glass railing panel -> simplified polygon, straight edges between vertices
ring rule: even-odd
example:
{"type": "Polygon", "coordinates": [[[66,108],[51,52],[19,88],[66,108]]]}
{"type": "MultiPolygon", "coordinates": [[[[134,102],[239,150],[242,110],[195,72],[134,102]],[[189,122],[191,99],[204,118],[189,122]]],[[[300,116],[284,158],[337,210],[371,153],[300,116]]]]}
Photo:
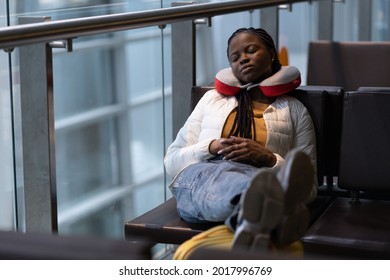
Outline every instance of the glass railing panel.
{"type": "Polygon", "coordinates": [[[109,120],[97,122],[93,124],[84,126],[80,128],[65,132],[56,132],[56,156],[57,178],[57,191],[59,208],[63,205],[87,196],[91,193],[96,192],[107,186],[115,186],[119,184],[118,175],[118,170],[113,168],[113,166],[118,166],[118,140],[115,133],[115,119],[109,119],[109,120]]]}
{"type": "Polygon", "coordinates": [[[149,27],[126,32],[125,39],[127,41],[124,45],[124,68],[128,89],[127,91],[128,95],[128,100],[133,101],[144,97],[148,94],[157,91],[161,91],[162,79],[162,63],[161,36],[161,30],[157,27],[149,27]]]}
{"type": "MultiPolygon", "coordinates": [[[[163,163],[165,129],[171,132],[170,102],[171,88],[170,25],[163,30],[156,26],[154,27],[77,38],[73,39],[73,51],[69,53],[61,49],[53,49],[53,56],[56,172],[59,230],[59,234],[74,234],[97,235],[123,239],[123,223],[164,201],[165,188],[163,163]],[[164,114],[168,115],[168,120],[164,120],[164,114]],[[139,195],[147,192],[149,196],[139,195]],[[164,112],[162,104],[167,108],[164,112]]],[[[13,1],[11,8],[11,21],[14,25],[19,16],[50,16],[52,20],[93,16],[113,13],[161,8],[161,1],[130,1],[126,3],[115,1],[72,1],[56,1],[42,0],[40,1],[13,1]]],[[[9,90],[5,84],[2,88],[8,95],[2,94],[0,100],[2,121],[0,136],[6,131],[3,127],[10,114],[6,106],[9,102],[9,90]]],[[[9,204],[13,203],[11,197],[0,188],[1,200],[6,199],[7,203],[1,203],[1,216],[6,215],[13,217],[13,212],[2,211],[9,204]]],[[[17,92],[19,88],[18,51],[12,53],[14,64],[15,80],[13,86],[17,92]]],[[[12,149],[0,139],[0,151],[7,150],[12,158],[12,149]]],[[[1,181],[8,179],[5,185],[13,191],[12,176],[8,178],[1,176],[1,181]]],[[[7,162],[8,169],[0,170],[12,174],[12,162],[7,162]]],[[[1,81],[8,81],[9,69],[2,69],[5,78],[1,81]]],[[[4,51],[0,58],[6,66],[8,57],[4,51]]],[[[19,193],[23,196],[22,185],[19,193]]],[[[23,221],[23,213],[19,215],[23,221]]]]}
{"type": "Polygon", "coordinates": [[[133,110],[129,111],[129,135],[131,140],[130,143],[131,169],[130,171],[134,182],[143,181],[148,178],[152,174],[163,173],[163,167],[164,147],[162,142],[164,125],[161,100],[159,97],[157,100],[135,107],[133,110]]]}
{"type": "MultiPolygon", "coordinates": [[[[84,223],[82,231],[87,231],[86,225],[91,225],[89,229],[91,234],[95,234],[98,229],[102,235],[107,234],[114,221],[118,221],[115,227],[122,228],[126,217],[136,217],[135,213],[142,214],[137,205],[149,210],[164,200],[164,173],[162,160],[164,153],[164,129],[171,124],[165,120],[162,108],[163,96],[163,76],[161,30],[157,27],[116,33],[86,42],[93,45],[85,48],[85,41],[80,43],[80,50],[75,42],[74,52],[70,54],[66,53],[56,54],[54,71],[57,75],[55,82],[55,110],[57,121],[56,141],[57,181],[59,208],[59,216],[65,215],[87,201],[101,197],[90,210],[89,218],[83,215],[64,220],[63,227],[59,218],[60,233],[71,232],[73,225],[78,233],[80,224],[78,219],[82,219],[84,223]],[[99,227],[92,226],[93,222],[107,205],[122,204],[121,199],[126,200],[127,207],[120,207],[115,211],[107,229],[102,228],[105,222],[99,227]],[[124,198],[110,197],[111,190],[123,188],[124,198]],[[148,196],[138,196],[138,201],[133,199],[137,191],[141,191],[148,186],[148,196]],[[150,180],[160,182],[150,185],[150,180]],[[96,203],[100,203],[102,207],[96,207],[96,203]]],[[[108,236],[122,238],[122,229],[119,236],[114,229],[108,236]]],[[[170,83],[164,83],[168,95],[170,83]]]]}
{"type": "Polygon", "coordinates": [[[113,74],[115,71],[112,61],[112,53],[115,46],[109,47],[101,47],[100,42],[110,42],[110,36],[105,36],[97,40],[88,40],[87,43],[79,45],[75,39],[74,51],[71,53],[62,52],[54,55],[53,67],[54,77],[54,90],[55,94],[54,101],[55,115],[58,120],[105,106],[111,105],[115,103],[115,95],[113,93],[114,87],[113,74]]]}
{"type": "MultiPolygon", "coordinates": [[[[12,71],[10,65],[11,62],[9,54],[3,51],[0,51],[0,153],[1,157],[0,166],[0,230],[7,230],[15,228],[15,191],[14,168],[13,130],[12,125],[13,120],[12,101],[12,92],[10,80],[12,77],[12,71]]],[[[0,19],[1,17],[0,27],[5,27],[7,24],[7,5],[6,1],[0,1],[0,19]]]]}
{"type": "Polygon", "coordinates": [[[14,228],[14,184],[14,168],[13,129],[12,125],[13,121],[12,117],[13,113],[11,106],[12,102],[12,93],[10,89],[10,72],[8,67],[9,63],[9,58],[8,54],[4,52],[0,52],[0,65],[2,65],[0,71],[0,153],[1,157],[0,166],[0,229],[10,229],[14,228]]]}
{"type": "Polygon", "coordinates": [[[85,216],[80,215],[77,219],[71,220],[65,220],[60,223],[60,234],[65,235],[74,235],[95,236],[122,239],[123,237],[123,229],[117,225],[123,225],[123,214],[125,211],[128,203],[126,197],[100,206],[95,212],[92,212],[85,216]]]}

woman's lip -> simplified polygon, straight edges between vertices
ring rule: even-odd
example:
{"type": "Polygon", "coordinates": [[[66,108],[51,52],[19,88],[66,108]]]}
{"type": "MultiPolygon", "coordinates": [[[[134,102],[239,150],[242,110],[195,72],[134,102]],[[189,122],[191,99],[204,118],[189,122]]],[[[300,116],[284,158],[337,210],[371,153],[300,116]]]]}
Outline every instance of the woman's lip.
{"type": "Polygon", "coordinates": [[[250,65],[246,66],[244,66],[241,70],[241,71],[239,72],[244,73],[252,69],[254,67],[250,65]]]}

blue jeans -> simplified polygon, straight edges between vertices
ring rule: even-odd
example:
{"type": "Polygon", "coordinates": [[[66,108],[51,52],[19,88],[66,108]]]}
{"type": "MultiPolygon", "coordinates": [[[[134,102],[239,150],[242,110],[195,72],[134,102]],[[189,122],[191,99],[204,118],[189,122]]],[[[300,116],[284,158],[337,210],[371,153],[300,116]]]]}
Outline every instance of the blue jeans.
{"type": "Polygon", "coordinates": [[[206,162],[202,162],[191,165],[182,171],[176,179],[171,189],[173,194],[177,201],[177,209],[180,216],[185,220],[190,222],[199,223],[210,221],[213,222],[221,222],[225,221],[231,216],[236,214],[239,197],[248,187],[253,174],[257,172],[258,168],[248,165],[236,162],[225,160],[210,160],[206,162]]]}

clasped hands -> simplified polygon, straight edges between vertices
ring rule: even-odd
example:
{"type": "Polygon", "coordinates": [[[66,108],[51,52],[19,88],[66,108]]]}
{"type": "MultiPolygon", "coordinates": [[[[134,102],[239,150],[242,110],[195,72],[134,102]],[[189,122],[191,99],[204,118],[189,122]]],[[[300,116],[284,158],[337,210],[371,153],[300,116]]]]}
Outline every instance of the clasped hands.
{"type": "Polygon", "coordinates": [[[213,140],[210,145],[209,148],[210,153],[216,155],[222,155],[225,160],[230,160],[252,165],[256,167],[271,167],[275,165],[276,161],[276,156],[269,150],[254,140],[235,136],[232,136],[228,138],[222,138],[213,140]]]}

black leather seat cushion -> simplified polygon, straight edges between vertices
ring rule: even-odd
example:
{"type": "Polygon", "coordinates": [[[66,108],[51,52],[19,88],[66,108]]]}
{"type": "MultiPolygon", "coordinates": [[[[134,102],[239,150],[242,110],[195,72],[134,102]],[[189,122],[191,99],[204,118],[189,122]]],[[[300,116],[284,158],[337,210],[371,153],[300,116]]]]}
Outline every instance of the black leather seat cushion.
{"type": "Polygon", "coordinates": [[[336,198],[334,201],[323,214],[309,230],[302,239],[306,253],[317,253],[335,255],[341,258],[358,259],[390,259],[390,201],[369,200],[361,199],[359,203],[351,203],[349,198],[336,198]]]}

